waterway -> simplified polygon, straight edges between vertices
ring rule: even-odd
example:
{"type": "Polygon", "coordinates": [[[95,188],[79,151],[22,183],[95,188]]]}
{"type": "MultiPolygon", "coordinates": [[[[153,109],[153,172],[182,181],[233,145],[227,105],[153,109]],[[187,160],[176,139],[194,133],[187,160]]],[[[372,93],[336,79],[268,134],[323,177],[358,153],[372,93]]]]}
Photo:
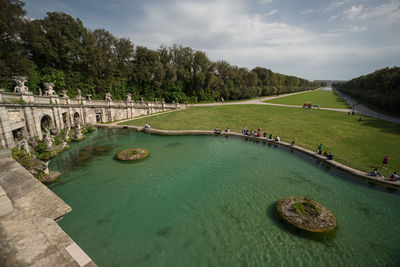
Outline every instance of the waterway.
{"type": "Polygon", "coordinates": [[[159,136],[135,132],[125,129],[99,129],[81,142],[72,144],[70,149],[51,161],[50,168],[62,172],[62,178],[49,187],[73,208],[61,221],[60,225],[89,256],[100,266],[274,266],[279,265],[302,266],[349,266],[394,266],[400,263],[400,211],[400,196],[399,192],[368,183],[340,172],[302,154],[272,145],[237,138],[218,136],[159,136]],[[288,229],[279,219],[276,212],[276,201],[290,195],[308,196],[326,206],[336,215],[338,226],[334,236],[322,239],[288,229]],[[129,164],[117,162],[114,158],[115,153],[131,147],[145,148],[150,151],[150,157],[139,162],[129,164]],[[87,148],[91,146],[102,146],[101,149],[87,148]]]}

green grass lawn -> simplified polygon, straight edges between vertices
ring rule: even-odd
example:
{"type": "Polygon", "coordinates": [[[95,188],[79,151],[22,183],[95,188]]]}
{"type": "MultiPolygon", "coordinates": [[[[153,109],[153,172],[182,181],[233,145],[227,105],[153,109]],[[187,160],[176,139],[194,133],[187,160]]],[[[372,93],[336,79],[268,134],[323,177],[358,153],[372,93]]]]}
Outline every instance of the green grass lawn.
{"type": "Polygon", "coordinates": [[[274,106],[256,105],[225,105],[223,106],[193,107],[180,111],[167,114],[125,122],[120,124],[127,125],[143,126],[147,121],[153,128],[171,130],[212,130],[216,127],[223,129],[229,127],[232,131],[240,132],[243,126],[255,130],[260,126],[262,130],[273,134],[273,136],[279,135],[283,141],[290,142],[295,139],[296,145],[315,151],[320,142],[324,145],[324,150],[333,153],[336,161],[360,170],[370,171],[375,167],[381,167],[382,158],[386,155],[390,156],[389,169],[384,171],[385,177],[393,170],[400,171],[400,125],[363,116],[363,122],[358,122],[359,116],[349,116],[345,113],[325,110],[308,110],[274,106]]]}
{"type": "Polygon", "coordinates": [[[295,105],[301,106],[305,103],[317,104],[321,107],[328,108],[334,108],[345,109],[350,108],[346,102],[339,96],[335,92],[331,91],[317,90],[307,92],[294,95],[290,95],[285,97],[283,97],[265,101],[263,102],[280,104],[295,105]]]}

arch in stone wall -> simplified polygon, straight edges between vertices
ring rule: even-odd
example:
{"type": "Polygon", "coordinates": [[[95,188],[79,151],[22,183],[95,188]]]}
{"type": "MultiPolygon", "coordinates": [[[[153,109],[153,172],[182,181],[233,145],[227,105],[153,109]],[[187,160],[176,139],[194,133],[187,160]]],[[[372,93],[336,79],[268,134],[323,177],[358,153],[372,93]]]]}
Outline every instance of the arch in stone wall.
{"type": "Polygon", "coordinates": [[[54,128],[55,128],[54,121],[50,115],[45,114],[41,117],[40,124],[42,132],[46,129],[46,128],[50,130],[54,128]]]}
{"type": "Polygon", "coordinates": [[[74,112],[73,116],[74,122],[74,124],[80,124],[81,122],[81,117],[79,113],[80,112],[74,112]]]}

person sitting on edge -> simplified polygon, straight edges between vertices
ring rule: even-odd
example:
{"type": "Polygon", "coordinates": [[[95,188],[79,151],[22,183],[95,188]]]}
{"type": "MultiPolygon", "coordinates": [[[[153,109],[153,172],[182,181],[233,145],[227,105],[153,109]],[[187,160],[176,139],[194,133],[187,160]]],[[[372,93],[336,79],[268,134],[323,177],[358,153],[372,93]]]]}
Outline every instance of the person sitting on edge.
{"type": "Polygon", "coordinates": [[[333,160],[333,156],[331,152],[330,151],[328,155],[327,156],[328,161],[329,160],[333,160]]]}
{"type": "Polygon", "coordinates": [[[253,130],[250,130],[250,131],[249,135],[252,136],[253,136],[253,130]]]}
{"type": "Polygon", "coordinates": [[[265,137],[266,139],[267,134],[265,131],[263,134],[264,139],[265,137]]]}
{"type": "Polygon", "coordinates": [[[323,156],[327,157],[328,154],[327,151],[324,151],[323,156]]]}
{"type": "Polygon", "coordinates": [[[257,137],[261,137],[260,131],[257,132],[257,137]]]}
{"type": "Polygon", "coordinates": [[[146,122],[144,126],[144,128],[148,128],[147,129],[152,127],[146,122]]]}
{"type": "Polygon", "coordinates": [[[270,134],[268,138],[268,139],[272,139],[272,134],[270,134]]]}
{"type": "Polygon", "coordinates": [[[275,139],[275,141],[280,142],[280,137],[277,135],[275,139]]]}
{"type": "Polygon", "coordinates": [[[294,140],[291,142],[291,146],[294,146],[295,145],[295,141],[294,140]]]}
{"type": "Polygon", "coordinates": [[[216,127],[214,132],[217,134],[219,134],[223,131],[221,129],[220,131],[218,127],[216,127]]]}
{"type": "Polygon", "coordinates": [[[384,178],[384,176],[380,173],[378,172],[378,168],[375,168],[371,173],[370,175],[373,176],[381,176],[379,177],[384,178]]]}
{"type": "Polygon", "coordinates": [[[399,180],[399,176],[396,171],[395,172],[394,171],[390,177],[390,180],[393,181],[399,180]]]}
{"type": "Polygon", "coordinates": [[[224,131],[228,133],[230,132],[230,128],[229,127],[224,131]]]}
{"type": "Polygon", "coordinates": [[[249,131],[247,130],[246,129],[245,135],[249,136],[247,135],[249,135],[249,131]]]}
{"type": "Polygon", "coordinates": [[[246,126],[244,126],[242,130],[242,134],[245,135],[247,131],[246,126]]]}

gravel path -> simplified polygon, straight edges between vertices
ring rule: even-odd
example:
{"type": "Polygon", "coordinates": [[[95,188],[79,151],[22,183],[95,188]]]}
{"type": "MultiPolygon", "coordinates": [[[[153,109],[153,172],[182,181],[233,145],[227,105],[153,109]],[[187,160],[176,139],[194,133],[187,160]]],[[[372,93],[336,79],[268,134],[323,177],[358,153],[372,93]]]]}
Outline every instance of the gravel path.
{"type": "Polygon", "coordinates": [[[386,115],[375,111],[370,109],[367,107],[359,103],[355,100],[350,97],[339,91],[335,90],[336,93],[340,96],[352,107],[353,107],[355,113],[358,114],[371,117],[380,119],[393,122],[396,123],[400,123],[400,118],[398,118],[386,115]]]}

